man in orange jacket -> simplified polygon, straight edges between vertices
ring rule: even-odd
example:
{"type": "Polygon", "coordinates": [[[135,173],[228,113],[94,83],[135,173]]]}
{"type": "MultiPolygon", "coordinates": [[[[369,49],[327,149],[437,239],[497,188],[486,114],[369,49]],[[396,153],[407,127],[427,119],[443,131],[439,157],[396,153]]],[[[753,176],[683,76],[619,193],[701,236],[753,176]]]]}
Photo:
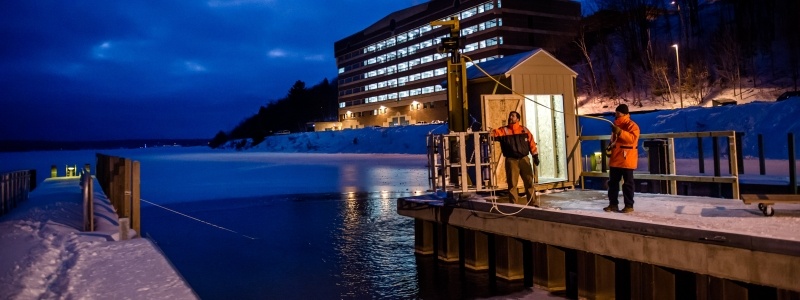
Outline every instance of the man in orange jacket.
{"type": "Polygon", "coordinates": [[[535,191],[533,185],[533,171],[528,154],[532,155],[534,164],[539,165],[539,159],[537,146],[530,131],[525,127],[519,124],[521,118],[519,113],[515,111],[510,111],[508,118],[508,125],[493,130],[490,134],[494,139],[500,142],[501,150],[505,158],[505,165],[506,177],[511,203],[524,204],[530,203],[536,207],[541,206],[535,199],[535,191]],[[528,201],[520,202],[517,190],[518,179],[521,175],[527,200],[528,201]]]}
{"type": "Polygon", "coordinates": [[[609,212],[620,212],[618,205],[619,189],[620,179],[624,182],[622,188],[625,207],[620,211],[626,213],[633,212],[634,198],[634,184],[633,171],[637,168],[638,160],[638,143],[640,132],[639,126],[631,120],[628,108],[626,104],[620,104],[615,110],[615,120],[612,129],[611,142],[608,147],[611,151],[609,164],[610,168],[608,187],[609,205],[602,210],[609,212]]]}

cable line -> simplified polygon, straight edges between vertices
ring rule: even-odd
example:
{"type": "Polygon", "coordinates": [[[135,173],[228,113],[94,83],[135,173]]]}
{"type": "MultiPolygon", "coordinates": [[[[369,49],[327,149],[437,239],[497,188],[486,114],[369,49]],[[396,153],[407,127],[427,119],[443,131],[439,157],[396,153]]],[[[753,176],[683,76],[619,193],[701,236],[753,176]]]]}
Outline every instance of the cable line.
{"type": "Polygon", "coordinates": [[[249,239],[253,240],[260,239],[254,237],[248,236],[230,229],[205,221],[195,217],[190,216],[185,214],[168,208],[146,200],[144,198],[139,200],[144,202],[163,209],[171,212],[185,217],[216,228],[231,232],[249,239]]]}

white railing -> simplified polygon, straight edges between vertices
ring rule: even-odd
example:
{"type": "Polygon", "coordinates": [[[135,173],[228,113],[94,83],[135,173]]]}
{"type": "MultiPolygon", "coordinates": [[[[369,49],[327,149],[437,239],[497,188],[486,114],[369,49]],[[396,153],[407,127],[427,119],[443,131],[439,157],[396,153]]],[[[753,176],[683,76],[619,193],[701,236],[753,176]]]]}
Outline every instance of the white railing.
{"type": "Polygon", "coordinates": [[[429,185],[432,191],[451,193],[459,193],[489,191],[496,189],[496,181],[492,174],[497,162],[491,162],[492,154],[491,140],[488,132],[460,132],[445,134],[428,134],[427,140],[429,175],[429,185]]]}

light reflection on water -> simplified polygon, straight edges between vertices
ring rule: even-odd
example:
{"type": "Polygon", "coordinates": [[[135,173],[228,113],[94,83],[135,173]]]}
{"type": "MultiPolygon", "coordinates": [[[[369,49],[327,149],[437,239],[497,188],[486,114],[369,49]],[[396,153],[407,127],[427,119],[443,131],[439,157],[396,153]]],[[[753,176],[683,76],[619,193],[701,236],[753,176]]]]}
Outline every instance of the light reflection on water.
{"type": "Polygon", "coordinates": [[[418,291],[416,268],[413,246],[413,220],[396,214],[394,207],[396,193],[384,197],[379,193],[357,193],[353,195],[339,194],[290,195],[172,204],[171,208],[259,239],[251,240],[229,232],[218,230],[188,219],[175,217],[168,212],[152,207],[144,208],[143,231],[154,239],[192,286],[203,299],[281,299],[340,298],[350,299],[367,298],[414,298],[418,291]]]}
{"type": "Polygon", "coordinates": [[[386,299],[460,299],[503,295],[527,290],[518,283],[489,285],[488,273],[459,273],[457,265],[439,263],[431,257],[415,257],[414,252],[414,238],[413,219],[398,215],[395,210],[396,199],[410,193],[374,193],[286,195],[173,204],[171,208],[259,239],[252,240],[184,218],[177,218],[169,212],[152,207],[145,207],[143,213],[143,231],[154,239],[202,299],[355,299],[373,298],[386,299]]]}

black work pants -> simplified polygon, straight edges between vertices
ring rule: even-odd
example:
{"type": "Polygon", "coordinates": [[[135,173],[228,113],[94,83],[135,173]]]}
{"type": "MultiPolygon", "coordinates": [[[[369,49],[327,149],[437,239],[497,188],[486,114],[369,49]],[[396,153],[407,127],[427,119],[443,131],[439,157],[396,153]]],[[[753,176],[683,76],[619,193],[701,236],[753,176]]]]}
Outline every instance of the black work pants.
{"type": "Polygon", "coordinates": [[[634,203],[634,186],[633,169],[628,169],[612,167],[610,169],[608,187],[608,196],[610,205],[619,205],[618,197],[620,188],[619,187],[620,180],[623,180],[622,188],[624,201],[625,206],[633,207],[634,203]]]}

